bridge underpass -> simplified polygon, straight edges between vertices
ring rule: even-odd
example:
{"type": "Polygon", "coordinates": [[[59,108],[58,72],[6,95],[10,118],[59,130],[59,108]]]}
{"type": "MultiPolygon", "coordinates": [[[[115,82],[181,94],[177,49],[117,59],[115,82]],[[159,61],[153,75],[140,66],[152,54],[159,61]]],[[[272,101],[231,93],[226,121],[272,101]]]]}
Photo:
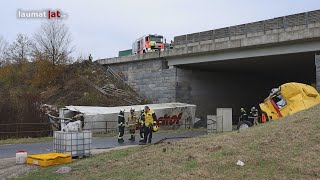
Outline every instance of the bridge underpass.
{"type": "MultiPolygon", "coordinates": [[[[315,52],[307,52],[303,53],[288,54],[240,59],[206,62],[182,65],[178,65],[178,76],[177,101],[192,103],[197,105],[197,115],[205,117],[206,114],[215,114],[216,107],[224,107],[233,108],[234,116],[237,117],[240,113],[239,108],[244,107],[248,110],[253,106],[258,107],[258,104],[262,102],[268,96],[271,89],[287,82],[299,82],[314,85],[315,87],[316,81],[315,52]]],[[[235,118],[234,123],[238,120],[235,118]]]]}
{"type": "Polygon", "coordinates": [[[314,56],[320,52],[320,10],[308,12],[251,23],[176,36],[174,40],[174,49],[122,57],[99,59],[98,63],[110,67],[123,78],[126,83],[149,101],[153,103],[183,102],[197,105],[196,115],[205,119],[207,114],[215,114],[216,107],[233,107],[235,117],[239,115],[239,108],[244,106],[248,109],[253,106],[257,106],[268,96],[271,89],[284,83],[293,81],[311,84],[320,91],[320,55],[314,56]]]}

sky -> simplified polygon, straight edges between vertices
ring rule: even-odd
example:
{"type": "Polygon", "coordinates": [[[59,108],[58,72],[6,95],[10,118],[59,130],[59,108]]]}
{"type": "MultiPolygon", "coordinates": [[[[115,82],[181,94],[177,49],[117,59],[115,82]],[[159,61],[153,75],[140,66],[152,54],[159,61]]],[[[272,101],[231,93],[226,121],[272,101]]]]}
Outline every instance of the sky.
{"type": "Polygon", "coordinates": [[[114,57],[118,56],[118,51],[122,50],[131,49],[132,43],[138,38],[144,35],[151,34],[159,34],[164,36],[168,43],[175,36],[236,25],[251,22],[308,11],[316,10],[320,9],[320,0],[270,0],[266,1],[256,0],[163,0],[156,1],[144,0],[88,0],[86,1],[74,0],[3,0],[0,6],[0,34],[10,43],[15,39],[18,33],[28,34],[31,37],[40,27],[41,23],[47,21],[43,19],[21,19],[17,18],[17,10],[41,10],[46,9],[59,10],[68,15],[63,21],[69,28],[75,49],[73,56],[76,58],[81,55],[86,56],[91,53],[94,60],[103,58],[114,57]]]}

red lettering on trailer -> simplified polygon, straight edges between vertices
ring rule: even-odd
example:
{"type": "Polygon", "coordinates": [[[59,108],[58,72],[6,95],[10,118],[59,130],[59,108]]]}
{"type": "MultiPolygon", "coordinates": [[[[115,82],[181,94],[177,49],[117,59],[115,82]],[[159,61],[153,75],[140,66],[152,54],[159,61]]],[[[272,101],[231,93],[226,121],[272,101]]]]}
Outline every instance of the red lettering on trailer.
{"type": "Polygon", "coordinates": [[[168,125],[179,124],[180,121],[182,117],[182,113],[177,114],[179,115],[167,116],[169,115],[164,115],[163,117],[159,117],[156,122],[157,125],[159,126],[164,125],[168,125]]]}

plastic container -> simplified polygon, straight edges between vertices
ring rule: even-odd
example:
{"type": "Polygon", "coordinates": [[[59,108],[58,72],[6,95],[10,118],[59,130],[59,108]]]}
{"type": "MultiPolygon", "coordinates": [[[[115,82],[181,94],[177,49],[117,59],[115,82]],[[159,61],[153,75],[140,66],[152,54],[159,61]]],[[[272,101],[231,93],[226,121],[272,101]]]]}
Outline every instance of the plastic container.
{"type": "Polygon", "coordinates": [[[48,153],[50,154],[45,154],[29,155],[26,160],[28,164],[41,166],[45,167],[47,166],[63,164],[70,163],[72,162],[72,158],[70,154],[54,153],[48,153]]]}
{"type": "Polygon", "coordinates": [[[22,150],[18,150],[16,154],[16,164],[25,164],[26,163],[27,153],[27,152],[22,150]]]}
{"type": "Polygon", "coordinates": [[[60,153],[64,153],[69,154],[73,157],[78,156],[89,156],[91,155],[92,137],[92,132],[90,131],[76,132],[70,132],[54,131],[54,137],[53,142],[54,146],[53,148],[54,152],[60,153]]]}

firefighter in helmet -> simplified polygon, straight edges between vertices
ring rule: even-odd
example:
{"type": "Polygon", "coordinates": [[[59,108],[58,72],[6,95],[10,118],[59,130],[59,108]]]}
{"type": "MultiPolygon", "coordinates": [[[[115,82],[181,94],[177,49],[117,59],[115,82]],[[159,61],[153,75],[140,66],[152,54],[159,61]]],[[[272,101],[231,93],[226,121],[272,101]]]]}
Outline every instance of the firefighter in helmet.
{"type": "Polygon", "coordinates": [[[241,108],[240,111],[241,114],[240,119],[242,121],[247,121],[248,120],[248,116],[247,113],[244,108],[241,108]]]}
{"type": "Polygon", "coordinates": [[[138,142],[144,142],[144,134],[145,122],[144,124],[145,121],[144,110],[142,110],[139,118],[140,127],[139,131],[140,135],[140,141],[138,142]]]}
{"type": "Polygon", "coordinates": [[[253,124],[256,125],[260,124],[259,123],[258,119],[259,121],[259,117],[258,110],[254,107],[252,107],[250,112],[250,116],[253,120],[253,124]]]}
{"type": "Polygon", "coordinates": [[[135,141],[135,137],[136,125],[138,121],[137,122],[138,118],[137,115],[134,109],[131,108],[130,111],[130,113],[128,117],[129,132],[131,136],[129,140],[134,141],[135,141]]]}
{"type": "Polygon", "coordinates": [[[155,112],[152,110],[147,106],[145,106],[144,113],[145,120],[144,131],[144,139],[143,143],[151,143],[152,139],[152,133],[154,128],[152,127],[156,126],[156,122],[157,118],[155,112]]]}
{"type": "Polygon", "coordinates": [[[118,126],[119,128],[118,141],[120,143],[124,142],[123,138],[125,126],[125,122],[124,111],[119,110],[121,111],[120,112],[118,116],[118,126]]]}

